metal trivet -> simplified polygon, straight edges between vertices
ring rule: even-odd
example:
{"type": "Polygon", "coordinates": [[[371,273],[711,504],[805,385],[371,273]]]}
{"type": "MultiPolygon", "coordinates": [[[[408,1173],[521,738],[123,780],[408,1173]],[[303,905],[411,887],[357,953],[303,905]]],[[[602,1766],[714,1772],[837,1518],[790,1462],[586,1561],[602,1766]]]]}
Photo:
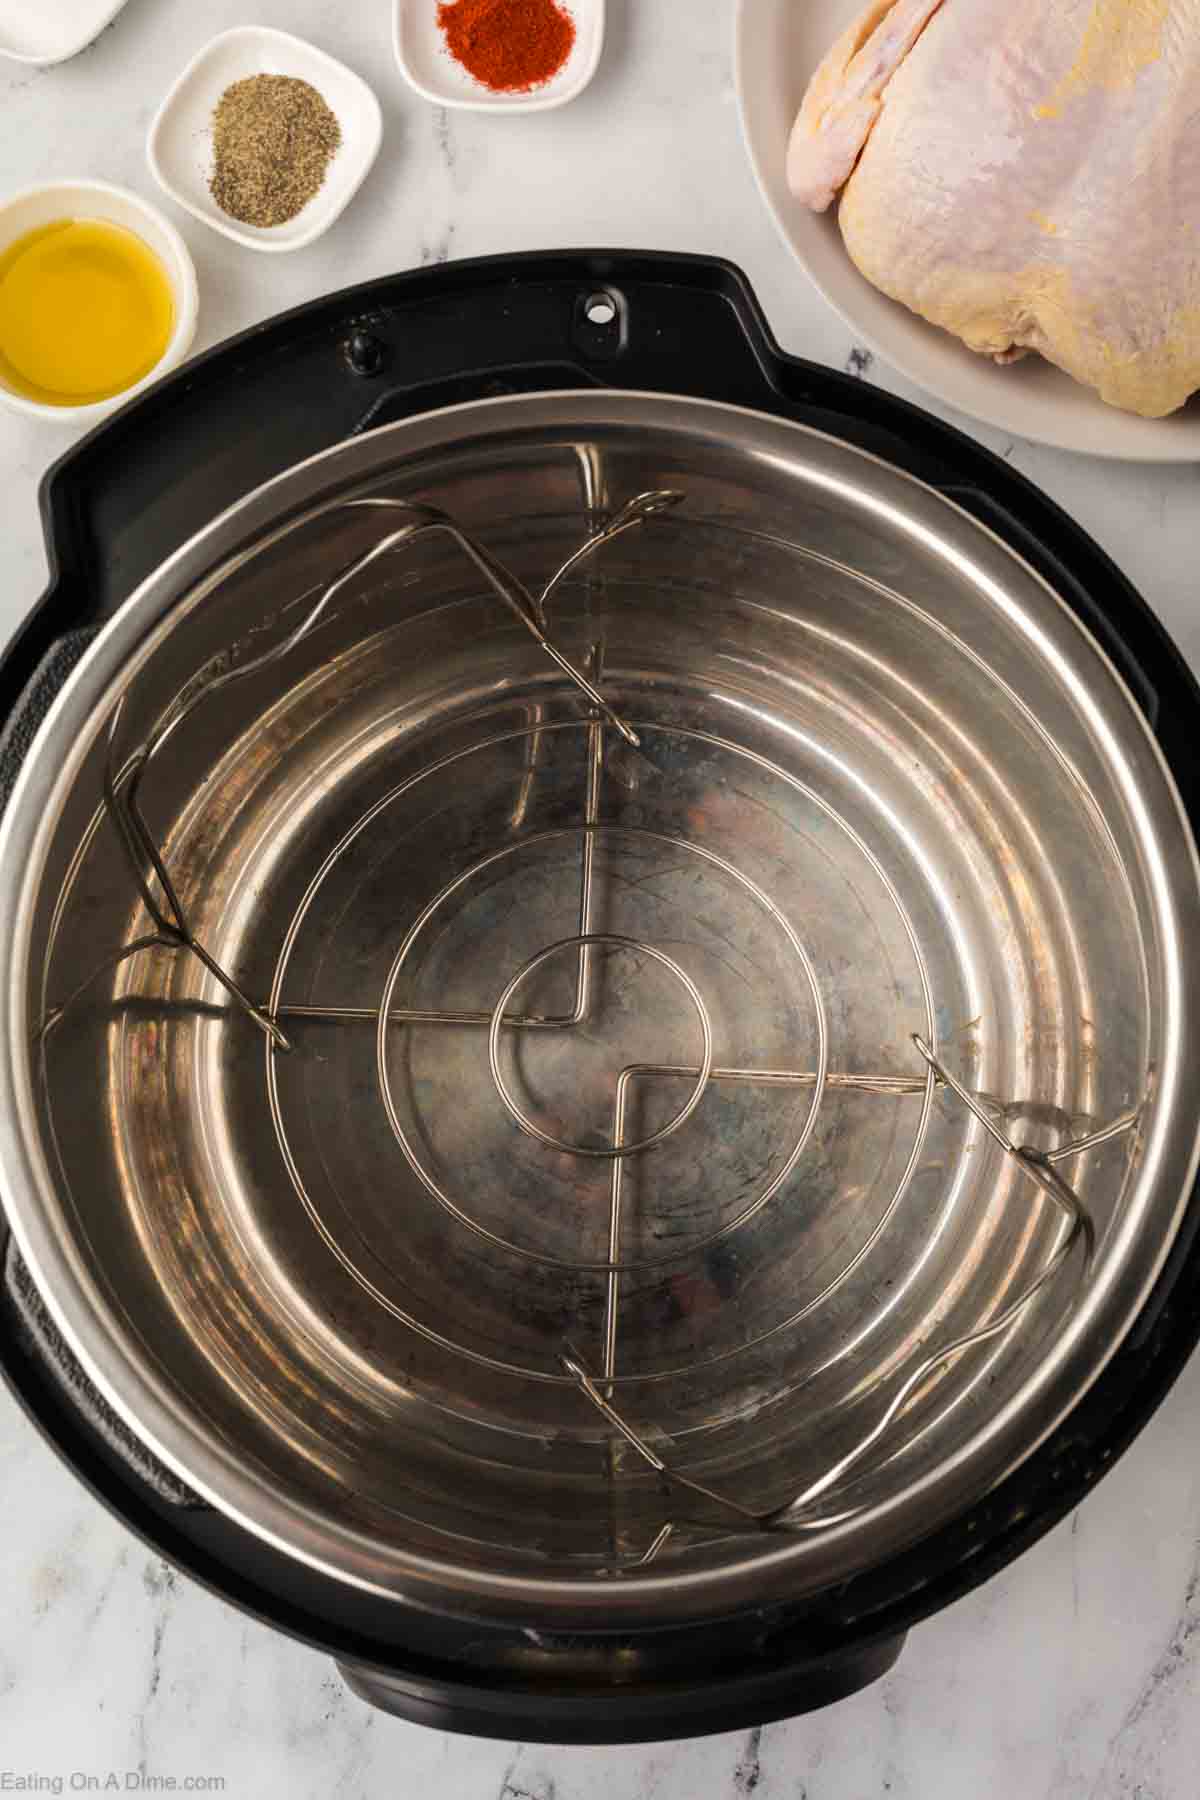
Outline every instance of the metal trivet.
{"type": "MultiPolygon", "coordinates": [[[[736,1530],[813,1530],[828,1522],[813,1506],[863,1460],[937,1372],[969,1349],[1003,1334],[1060,1272],[1077,1243],[1084,1247],[1075,1299],[1088,1274],[1094,1249],[1094,1224],[1059,1166],[1137,1127],[1140,1108],[1046,1152],[1014,1141],[1005,1128],[1005,1103],[964,1088],[919,1033],[910,1040],[922,1071],[910,1075],[840,1073],[829,1068],[824,1013],[817,995],[818,1053],[814,1069],[717,1066],[712,1025],[703,995],[679,962],[651,942],[595,930],[595,846],[606,737],[612,732],[639,753],[640,735],[603,697],[602,647],[594,646],[586,673],[558,649],[547,631],[547,604],[561,582],[608,542],[679,504],[680,493],[662,489],[637,496],[588,537],[536,597],[479,542],[440,510],[398,501],[366,498],[345,504],[385,510],[401,522],[326,585],[301,622],[279,645],[243,662],[227,652],[206,664],[161,715],[144,741],[116,768],[116,741],[125,698],[117,703],[110,720],[103,796],[153,927],[116,951],[42,1023],[42,1043],[77,1000],[104,974],[144,950],[159,948],[191,953],[268,1040],[272,1057],[289,1054],[288,1019],[376,1025],[382,1093],[398,1143],[428,1192],[462,1225],[504,1250],[566,1270],[602,1274],[606,1280],[603,1344],[594,1367],[573,1344],[564,1343],[559,1363],[583,1399],[669,1488],[697,1496],[721,1511],[736,1530]],[[450,893],[508,851],[493,851],[471,865],[432,900],[404,938],[377,1009],[286,1005],[277,990],[265,1004],[251,998],[197,937],[139,804],[144,779],[162,748],[195,709],[225,687],[284,659],[317,625],[341,591],[371,564],[431,534],[447,534],[587,704],[587,772],[582,804],[578,931],[541,949],[510,977],[491,1011],[404,1009],[393,1000],[409,948],[426,921],[450,893]],[[796,1167],[827,1088],[886,1096],[927,1096],[933,1087],[955,1096],[1062,1217],[1057,1242],[1043,1269],[1021,1294],[981,1326],[930,1351],[903,1380],[875,1425],[834,1464],[781,1507],[760,1513],[670,1467],[614,1402],[622,1275],[692,1255],[739,1229],[769,1203],[796,1167]],[[558,1153],[610,1163],[608,1254],[601,1262],[564,1261],[509,1242],[466,1214],[424,1166],[404,1131],[386,1081],[389,1036],[396,1027],[421,1025],[486,1030],[491,1076],[501,1103],[522,1132],[558,1153]],[[551,1135],[525,1112],[506,1085],[499,1052],[503,1032],[568,1030],[587,1021],[593,994],[593,952],[602,947],[629,950],[664,967],[683,985],[699,1023],[703,1051],[697,1064],[642,1063],[625,1066],[616,1083],[610,1146],[582,1146],[551,1135]],[[732,1221],[681,1251],[633,1263],[622,1259],[623,1187],[626,1164],[682,1129],[713,1082],[812,1090],[809,1115],[782,1167],[732,1221]],[[559,1016],[516,1010],[520,988],[541,965],[561,954],[576,957],[575,1006],[559,1016]],[[663,1126],[639,1140],[628,1138],[629,1099],[636,1084],[650,1081],[687,1084],[681,1106],[663,1126]]],[[[706,857],[747,887],[781,920],[767,896],[712,851],[675,836],[662,840],[706,857]]],[[[516,829],[524,819],[542,731],[535,726],[524,782],[510,823],[516,829]]],[[[637,1562],[644,1566],[661,1552],[676,1526],[669,1518],[637,1562]]],[[[800,942],[781,919],[814,990],[816,977],[800,942]]]]}

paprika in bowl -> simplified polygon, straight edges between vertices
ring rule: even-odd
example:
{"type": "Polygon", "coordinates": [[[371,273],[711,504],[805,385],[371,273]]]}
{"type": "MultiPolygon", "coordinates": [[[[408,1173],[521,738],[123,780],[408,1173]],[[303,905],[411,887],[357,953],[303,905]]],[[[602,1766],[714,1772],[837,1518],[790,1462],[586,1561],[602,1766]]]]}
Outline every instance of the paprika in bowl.
{"type": "Polygon", "coordinates": [[[557,107],[578,96],[594,76],[602,52],[605,23],[605,0],[395,0],[394,41],[399,66],[412,88],[436,105],[487,111],[527,112],[557,107]]]}

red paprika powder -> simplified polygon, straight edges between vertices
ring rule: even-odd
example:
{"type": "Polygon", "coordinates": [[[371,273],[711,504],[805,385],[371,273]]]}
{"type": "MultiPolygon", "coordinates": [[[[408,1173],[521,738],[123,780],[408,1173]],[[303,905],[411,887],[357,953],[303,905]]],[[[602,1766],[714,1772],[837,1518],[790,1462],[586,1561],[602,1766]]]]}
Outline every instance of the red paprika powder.
{"type": "Polygon", "coordinates": [[[551,79],[565,63],[575,41],[575,26],[569,14],[554,0],[442,0],[436,14],[451,54],[480,83],[493,91],[518,92],[533,89],[551,79]]]}

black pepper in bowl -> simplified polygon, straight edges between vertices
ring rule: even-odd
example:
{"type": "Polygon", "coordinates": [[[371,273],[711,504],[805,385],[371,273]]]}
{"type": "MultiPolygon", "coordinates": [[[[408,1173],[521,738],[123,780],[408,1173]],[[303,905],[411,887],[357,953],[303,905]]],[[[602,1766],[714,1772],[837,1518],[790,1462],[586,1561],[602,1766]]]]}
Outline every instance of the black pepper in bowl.
{"type": "Polygon", "coordinates": [[[281,75],[259,74],[233,82],[223,93],[213,113],[213,166],[209,187],[215,201],[227,215],[249,226],[268,227],[282,225],[297,216],[322,187],[329,163],[342,142],[338,120],[320,93],[306,80],[281,75]]]}

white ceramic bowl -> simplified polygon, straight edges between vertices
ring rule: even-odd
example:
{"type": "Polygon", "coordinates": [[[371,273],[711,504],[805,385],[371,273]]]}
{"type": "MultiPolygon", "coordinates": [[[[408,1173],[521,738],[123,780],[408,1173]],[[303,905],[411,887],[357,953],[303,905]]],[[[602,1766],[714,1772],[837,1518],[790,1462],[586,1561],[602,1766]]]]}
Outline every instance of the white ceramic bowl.
{"type": "Polygon", "coordinates": [[[517,114],[549,110],[577,98],[592,80],[600,61],[605,36],[606,0],[559,0],[577,27],[575,41],[565,64],[551,80],[534,90],[513,93],[493,92],[475,80],[451,57],[437,19],[437,0],[394,0],[394,48],[399,67],[413,90],[435,105],[483,112],[517,114]]]}
{"type": "Polygon", "coordinates": [[[302,39],[269,27],[245,26],[231,29],[213,39],[191,60],[165,98],[149,129],[147,155],[152,174],[166,193],[197,218],[235,242],[269,253],[293,251],[311,244],[335,222],[366,177],[378,153],[382,136],[382,116],[378,101],[369,86],[348,67],[302,39]],[[258,74],[282,75],[305,80],[319,91],[339,121],[343,141],[330,163],[321,189],[295,218],[277,227],[256,227],[232,219],[222,211],[208,190],[212,159],[211,116],[224,90],[234,82],[258,74]]]}
{"type": "Polygon", "coordinates": [[[49,65],[64,61],[82,51],[115,17],[127,0],[0,0],[0,55],[30,65],[49,65]]]}
{"type": "Polygon", "coordinates": [[[1095,394],[1035,355],[1005,368],[996,365],[877,291],[855,268],[844,248],[834,209],[816,216],[792,196],[785,180],[785,149],[790,129],[810,76],[837,36],[863,11],[860,0],[739,0],[736,22],[735,75],[745,141],[761,189],[783,237],[802,268],[852,332],[856,341],[877,351],[892,367],[945,403],[1012,436],[1021,436],[1080,453],[1152,463],[1200,461],[1200,399],[1162,421],[1144,419],[1108,406],[1095,394]]]}
{"type": "Polygon", "coordinates": [[[0,369],[0,403],[31,416],[63,422],[92,423],[118,408],[184,359],[195,336],[198,306],[196,274],[190,254],[179,232],[158,209],[130,191],[97,180],[60,181],[26,189],[0,202],[0,255],[23,234],[62,219],[100,220],[123,226],[138,235],[158,257],[170,281],[176,320],[167,348],[152,370],[138,382],[109,399],[82,405],[51,405],[33,400],[9,387],[0,369]]]}

